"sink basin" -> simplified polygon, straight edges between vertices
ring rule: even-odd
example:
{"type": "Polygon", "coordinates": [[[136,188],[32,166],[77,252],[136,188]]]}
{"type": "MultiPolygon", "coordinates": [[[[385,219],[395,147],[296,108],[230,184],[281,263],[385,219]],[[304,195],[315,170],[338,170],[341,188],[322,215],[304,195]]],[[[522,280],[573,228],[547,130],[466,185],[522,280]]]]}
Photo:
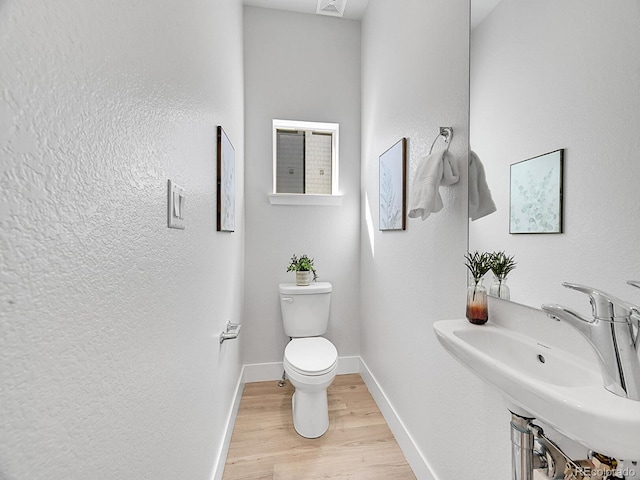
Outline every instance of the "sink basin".
{"type": "Polygon", "coordinates": [[[464,319],[439,321],[434,324],[434,329],[441,344],[450,354],[478,376],[499,390],[507,401],[589,448],[621,460],[640,460],[640,402],[620,397],[606,390],[603,385],[598,365],[589,358],[583,359],[557,348],[547,346],[526,335],[495,324],[473,325],[464,319]]]}

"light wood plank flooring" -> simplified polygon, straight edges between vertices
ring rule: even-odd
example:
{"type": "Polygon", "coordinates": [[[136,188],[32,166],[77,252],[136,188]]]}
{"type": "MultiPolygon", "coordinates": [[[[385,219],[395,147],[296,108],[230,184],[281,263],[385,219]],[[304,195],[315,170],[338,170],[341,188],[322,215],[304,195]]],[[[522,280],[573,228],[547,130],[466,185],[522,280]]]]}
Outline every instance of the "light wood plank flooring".
{"type": "Polygon", "coordinates": [[[361,480],[416,479],[383,417],[360,376],[354,375],[338,375],[328,390],[328,398],[330,425],[328,432],[318,439],[307,439],[298,435],[293,428],[291,410],[291,399],[294,389],[289,383],[284,387],[278,387],[277,381],[249,383],[245,385],[233,433],[222,480],[261,480],[265,479],[284,480],[342,479],[361,480]]]}

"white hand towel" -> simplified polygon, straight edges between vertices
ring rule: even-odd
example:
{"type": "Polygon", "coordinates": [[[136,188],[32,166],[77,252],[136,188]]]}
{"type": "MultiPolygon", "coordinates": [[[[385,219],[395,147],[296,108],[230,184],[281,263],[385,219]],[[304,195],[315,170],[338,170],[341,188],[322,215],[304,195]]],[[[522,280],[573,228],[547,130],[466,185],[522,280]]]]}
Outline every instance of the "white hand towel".
{"type": "Polygon", "coordinates": [[[419,165],[412,183],[410,194],[409,207],[409,217],[414,218],[421,217],[423,221],[432,213],[439,212],[443,207],[442,197],[439,192],[439,186],[448,186],[459,182],[459,173],[457,164],[452,154],[445,150],[440,150],[422,159],[419,165]]]}
{"type": "Polygon", "coordinates": [[[487,183],[483,165],[476,153],[471,150],[469,160],[469,217],[473,221],[490,214],[497,210],[487,183]]]}

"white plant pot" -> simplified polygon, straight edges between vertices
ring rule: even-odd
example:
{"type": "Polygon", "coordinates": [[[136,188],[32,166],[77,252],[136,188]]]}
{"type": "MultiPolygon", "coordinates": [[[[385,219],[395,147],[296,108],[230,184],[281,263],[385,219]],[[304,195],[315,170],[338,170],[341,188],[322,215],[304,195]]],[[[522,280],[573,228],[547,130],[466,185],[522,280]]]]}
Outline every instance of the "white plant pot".
{"type": "Polygon", "coordinates": [[[310,271],[297,271],[295,272],[296,276],[296,285],[301,286],[308,286],[310,283],[312,276],[312,272],[310,271]]]}

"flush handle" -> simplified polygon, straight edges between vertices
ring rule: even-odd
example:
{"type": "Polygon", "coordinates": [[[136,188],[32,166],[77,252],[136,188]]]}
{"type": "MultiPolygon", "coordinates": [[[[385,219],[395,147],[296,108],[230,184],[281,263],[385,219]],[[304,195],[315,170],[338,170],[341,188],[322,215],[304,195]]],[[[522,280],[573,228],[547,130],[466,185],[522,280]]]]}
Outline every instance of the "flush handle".
{"type": "Polygon", "coordinates": [[[291,297],[283,297],[282,296],[281,301],[292,304],[294,301],[295,300],[291,297]]]}

